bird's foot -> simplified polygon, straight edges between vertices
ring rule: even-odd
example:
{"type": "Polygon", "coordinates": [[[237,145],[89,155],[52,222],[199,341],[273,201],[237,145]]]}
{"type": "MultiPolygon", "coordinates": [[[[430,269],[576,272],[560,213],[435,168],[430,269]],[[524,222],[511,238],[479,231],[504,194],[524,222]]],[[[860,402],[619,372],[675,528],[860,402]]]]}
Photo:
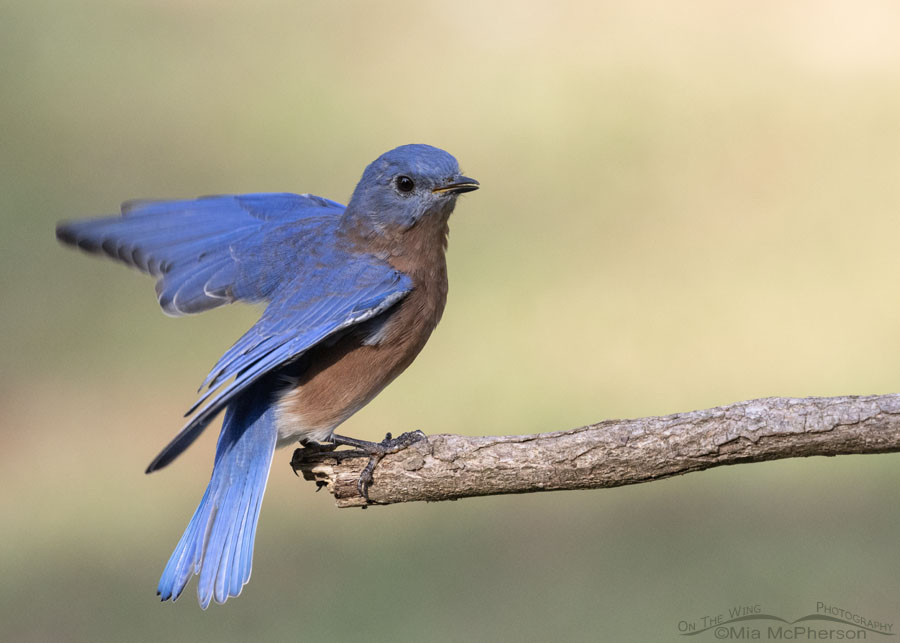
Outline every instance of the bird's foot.
{"type": "Polygon", "coordinates": [[[391,433],[387,433],[385,439],[380,442],[370,442],[333,434],[332,439],[335,446],[341,445],[353,447],[362,453],[369,456],[369,461],[361,473],[357,482],[357,489],[361,496],[369,503],[368,489],[374,481],[373,472],[378,463],[387,455],[396,453],[427,437],[421,430],[406,432],[393,439],[391,433]]]}
{"type": "Polygon", "coordinates": [[[334,451],[338,445],[334,443],[324,443],[304,438],[304,439],[299,440],[301,447],[316,452],[325,452],[334,451]]]}
{"type": "MultiPolygon", "coordinates": [[[[301,446],[295,449],[291,462],[292,469],[295,475],[299,477],[298,471],[301,467],[301,464],[304,460],[305,456],[317,453],[334,451],[338,445],[333,443],[323,443],[307,439],[301,439],[299,442],[301,446]]],[[[321,483],[317,489],[318,492],[324,483],[321,483]]]]}

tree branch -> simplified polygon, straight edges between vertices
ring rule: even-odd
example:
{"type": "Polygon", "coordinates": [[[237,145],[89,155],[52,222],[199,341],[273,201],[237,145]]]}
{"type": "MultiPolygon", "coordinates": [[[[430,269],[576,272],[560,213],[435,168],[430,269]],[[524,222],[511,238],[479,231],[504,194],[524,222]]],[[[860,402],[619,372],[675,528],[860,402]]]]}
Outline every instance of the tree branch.
{"type": "MultiPolygon", "coordinates": [[[[540,434],[488,437],[435,434],[379,462],[369,494],[373,504],[457,499],[462,497],[570,489],[602,488],[644,482],[728,464],[820,455],[861,454],[900,451],[900,393],[880,396],[816,398],[770,398],[746,401],[705,410],[631,420],[611,420],[571,430],[540,434]]],[[[364,506],[367,502],[357,493],[356,482],[368,459],[352,452],[298,448],[291,463],[306,478],[328,488],[339,507],[364,506]]]]}

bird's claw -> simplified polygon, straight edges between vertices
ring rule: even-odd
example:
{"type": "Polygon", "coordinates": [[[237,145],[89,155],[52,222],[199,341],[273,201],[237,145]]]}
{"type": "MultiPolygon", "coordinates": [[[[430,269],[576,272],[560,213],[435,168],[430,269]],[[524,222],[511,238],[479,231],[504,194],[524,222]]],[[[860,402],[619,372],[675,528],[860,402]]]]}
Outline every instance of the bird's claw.
{"type": "Polygon", "coordinates": [[[306,439],[299,440],[300,446],[306,449],[310,449],[312,451],[328,452],[336,449],[338,445],[334,443],[324,443],[306,439]]]}
{"type": "MultiPolygon", "coordinates": [[[[295,449],[291,462],[291,466],[295,476],[299,476],[298,470],[301,468],[300,464],[306,455],[322,452],[329,452],[335,450],[338,445],[333,443],[322,443],[311,440],[303,439],[299,441],[301,446],[295,449]]],[[[321,489],[321,484],[317,490],[321,489]]]]}
{"type": "Polygon", "coordinates": [[[368,493],[369,488],[374,482],[373,473],[378,463],[387,455],[396,453],[427,437],[421,430],[406,432],[394,439],[391,433],[387,433],[384,439],[378,443],[359,440],[336,435],[331,436],[335,445],[345,445],[354,447],[364,454],[369,455],[369,460],[357,479],[357,490],[367,503],[371,503],[368,493]]]}

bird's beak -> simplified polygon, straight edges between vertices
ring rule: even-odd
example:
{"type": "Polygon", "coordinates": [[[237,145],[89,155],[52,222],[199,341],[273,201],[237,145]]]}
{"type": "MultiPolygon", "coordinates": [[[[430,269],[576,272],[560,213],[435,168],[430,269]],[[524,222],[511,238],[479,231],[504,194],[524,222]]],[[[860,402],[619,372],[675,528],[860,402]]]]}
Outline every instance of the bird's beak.
{"type": "Polygon", "coordinates": [[[450,183],[433,189],[432,192],[436,194],[459,194],[472,191],[479,189],[480,184],[477,180],[460,175],[454,178],[450,183]]]}

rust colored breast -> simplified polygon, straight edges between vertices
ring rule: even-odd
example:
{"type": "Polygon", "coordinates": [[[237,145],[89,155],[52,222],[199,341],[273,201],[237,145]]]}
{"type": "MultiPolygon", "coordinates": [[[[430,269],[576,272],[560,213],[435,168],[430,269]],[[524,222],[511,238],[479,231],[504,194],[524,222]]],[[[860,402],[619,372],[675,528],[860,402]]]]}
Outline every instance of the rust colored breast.
{"type": "Polygon", "coordinates": [[[394,248],[388,259],[393,266],[409,275],[413,281],[413,291],[386,313],[386,320],[382,326],[370,323],[348,333],[333,344],[316,347],[307,354],[308,367],[294,385],[284,391],[279,403],[279,442],[283,444],[304,438],[320,441],[327,440],[336,427],[370,401],[411,364],[422,349],[439,321],[445,306],[448,288],[444,252],[446,245],[446,220],[440,230],[419,230],[394,248]]]}

